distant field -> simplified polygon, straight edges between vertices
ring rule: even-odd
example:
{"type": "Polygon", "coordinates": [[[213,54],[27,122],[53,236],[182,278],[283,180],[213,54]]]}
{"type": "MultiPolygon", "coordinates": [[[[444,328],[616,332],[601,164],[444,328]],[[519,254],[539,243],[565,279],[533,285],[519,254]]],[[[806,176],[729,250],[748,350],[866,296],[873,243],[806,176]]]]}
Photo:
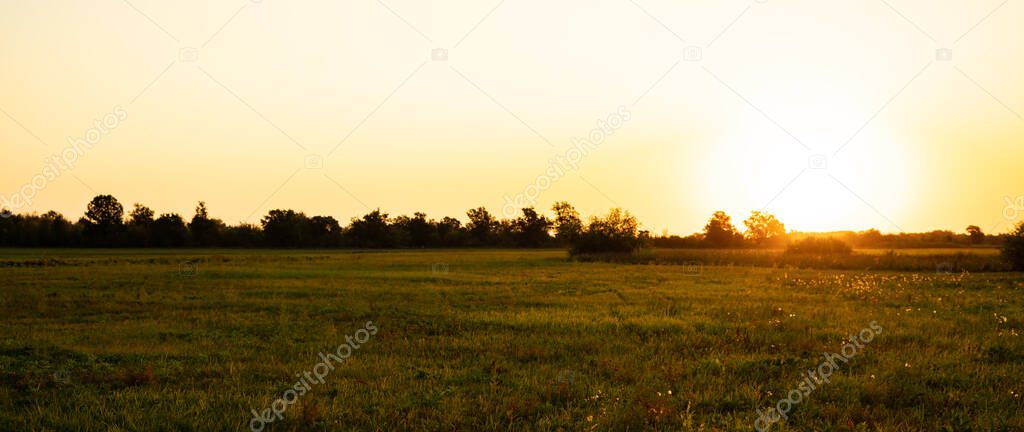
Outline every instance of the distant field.
{"type": "Polygon", "coordinates": [[[1010,265],[1001,258],[999,249],[993,248],[894,249],[859,249],[847,256],[835,255],[789,255],[782,249],[692,249],[661,248],[646,250],[630,256],[614,255],[585,255],[577,258],[581,261],[598,261],[643,264],[653,264],[755,267],[815,269],[826,270],[855,270],[953,273],[968,272],[1000,272],[1012,270],[1010,265]]]}
{"type": "MultiPolygon", "coordinates": [[[[970,248],[905,248],[901,249],[885,248],[856,248],[855,252],[860,254],[873,255],[877,255],[886,254],[892,252],[901,255],[947,255],[960,253],[969,254],[975,254],[985,256],[992,256],[999,255],[1001,249],[994,247],[972,247],[970,248]]],[[[778,254],[784,252],[783,248],[775,249],[752,249],[744,250],[744,252],[755,253],[759,253],[778,254]]],[[[737,251],[734,249],[688,249],[693,250],[712,252],[722,252],[737,251]]],[[[660,250],[670,251],[673,250],[688,250],[686,249],[679,249],[665,248],[660,250]]]]}
{"type": "Polygon", "coordinates": [[[855,249],[856,253],[877,255],[886,254],[892,252],[901,255],[943,255],[966,254],[972,254],[986,256],[996,256],[1000,254],[1000,249],[996,247],[973,247],[971,248],[929,248],[907,249],[875,248],[869,248],[855,249]]]}
{"type": "Polygon", "coordinates": [[[309,371],[371,321],[376,331],[318,384],[312,384],[262,430],[480,430],[674,430],[752,431],[759,413],[773,407],[823,362],[822,352],[840,352],[847,337],[877,325],[881,331],[789,411],[789,419],[772,430],[1024,431],[1024,275],[1017,273],[874,272],[707,265],[648,265],[569,262],[564,251],[233,251],[179,250],[0,250],[0,430],[249,430],[252,414],[271,407],[309,371]]]}

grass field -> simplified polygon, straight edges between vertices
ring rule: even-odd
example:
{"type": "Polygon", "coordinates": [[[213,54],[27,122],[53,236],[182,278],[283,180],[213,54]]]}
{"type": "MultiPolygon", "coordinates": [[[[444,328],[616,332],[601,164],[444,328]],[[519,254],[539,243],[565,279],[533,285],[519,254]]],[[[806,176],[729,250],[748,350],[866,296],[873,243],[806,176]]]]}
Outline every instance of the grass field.
{"type": "Polygon", "coordinates": [[[964,272],[1003,272],[1012,270],[1011,265],[1000,256],[1000,250],[996,248],[928,249],[858,249],[847,255],[791,254],[780,249],[648,249],[632,255],[612,254],[583,254],[577,258],[582,261],[597,261],[642,264],[661,264],[695,266],[727,266],[837,270],[846,270],[959,273],[964,272]]]}
{"type": "Polygon", "coordinates": [[[562,251],[432,251],[418,252],[1,250],[0,261],[0,430],[249,430],[254,414],[269,408],[290,389],[304,389],[262,430],[633,430],[754,430],[758,414],[773,407],[824,361],[823,352],[840,353],[848,336],[877,325],[881,331],[797,404],[773,430],[1024,431],[1024,277],[1019,273],[874,272],[714,266],[639,265],[571,262],[562,251]],[[351,336],[365,341],[319,382],[303,378],[351,336]]]}

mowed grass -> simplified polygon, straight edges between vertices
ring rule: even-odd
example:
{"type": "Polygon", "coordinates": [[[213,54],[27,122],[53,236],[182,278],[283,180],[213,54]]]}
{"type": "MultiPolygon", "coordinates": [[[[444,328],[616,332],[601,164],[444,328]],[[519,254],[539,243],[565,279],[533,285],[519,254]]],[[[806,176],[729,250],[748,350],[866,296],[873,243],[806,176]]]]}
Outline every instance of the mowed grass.
{"type": "Polygon", "coordinates": [[[775,430],[979,430],[1024,431],[1024,279],[1020,273],[901,273],[569,262],[561,251],[421,251],[412,252],[3,250],[0,259],[0,430],[247,430],[252,410],[264,410],[317,362],[370,320],[380,331],[265,430],[617,430],[754,430],[755,409],[767,409],[796,387],[804,372],[820,365],[823,351],[838,352],[847,336],[877,322],[884,331],[793,410],[775,430]]]}

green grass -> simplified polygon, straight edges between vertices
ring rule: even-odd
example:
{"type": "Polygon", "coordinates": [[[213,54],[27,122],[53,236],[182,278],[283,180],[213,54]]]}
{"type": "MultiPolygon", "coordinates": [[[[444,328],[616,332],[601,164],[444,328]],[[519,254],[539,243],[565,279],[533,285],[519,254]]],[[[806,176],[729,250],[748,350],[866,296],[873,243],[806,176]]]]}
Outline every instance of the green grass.
{"type": "Polygon", "coordinates": [[[265,430],[752,430],[757,409],[767,409],[797,385],[804,371],[819,366],[822,351],[838,352],[846,336],[876,321],[885,330],[791,412],[789,421],[772,430],[1024,430],[1024,279],[1020,273],[869,272],[713,266],[664,266],[569,262],[561,251],[430,251],[422,252],[1,250],[0,263],[0,430],[244,430],[253,410],[267,408],[320,360],[317,353],[331,351],[370,320],[380,331],[265,430]]]}
{"type": "Polygon", "coordinates": [[[848,255],[834,254],[811,254],[791,253],[778,249],[681,249],[657,248],[643,250],[630,255],[616,254],[582,254],[574,258],[580,261],[589,262],[597,261],[640,264],[731,266],[833,270],[890,271],[913,272],[1003,272],[1012,270],[1011,265],[1001,257],[999,248],[931,249],[899,249],[895,250],[859,249],[848,255]]]}

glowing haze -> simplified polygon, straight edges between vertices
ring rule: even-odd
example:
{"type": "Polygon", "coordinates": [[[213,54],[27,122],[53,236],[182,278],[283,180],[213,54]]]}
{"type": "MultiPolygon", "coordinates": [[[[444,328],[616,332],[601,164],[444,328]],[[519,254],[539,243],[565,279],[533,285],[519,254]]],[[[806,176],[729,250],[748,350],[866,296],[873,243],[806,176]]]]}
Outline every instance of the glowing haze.
{"type": "Polygon", "coordinates": [[[128,207],[135,202],[188,216],[199,199],[226,222],[255,222],[271,208],[290,208],[347,220],[377,206],[396,214],[424,211],[430,216],[463,215],[467,208],[484,205],[499,215],[508,200],[525,193],[546,211],[555,200],[570,200],[586,216],[618,205],[636,214],[648,230],[686,234],[699,230],[713,210],[727,210],[737,224],[752,210],[766,208],[795,230],[879,229],[883,231],[961,230],[970,223],[992,232],[1007,230],[1006,201],[1024,194],[1024,103],[1023,2],[994,1],[670,1],[666,0],[506,1],[207,1],[97,0],[84,2],[7,1],[0,4],[0,141],[3,150],[0,191],[6,199],[31,188],[31,202],[19,212],[57,210],[75,220],[93,194],[112,193],[128,207]],[[91,142],[74,150],[74,167],[49,167],[52,159],[91,134],[91,142]],[[113,128],[103,120],[118,109],[124,114],[113,128]]]}

